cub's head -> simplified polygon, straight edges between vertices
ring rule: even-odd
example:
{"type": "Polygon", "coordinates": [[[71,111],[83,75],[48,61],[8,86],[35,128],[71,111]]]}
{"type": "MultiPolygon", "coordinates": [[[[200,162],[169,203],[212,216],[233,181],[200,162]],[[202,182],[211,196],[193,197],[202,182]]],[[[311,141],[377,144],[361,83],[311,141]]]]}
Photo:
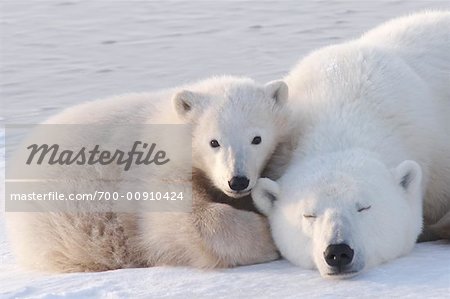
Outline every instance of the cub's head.
{"type": "Polygon", "coordinates": [[[323,277],[342,278],[352,276],[366,269],[408,253],[413,248],[422,225],[421,167],[413,161],[405,161],[393,169],[388,169],[379,161],[366,159],[343,163],[325,159],[317,159],[315,162],[301,165],[303,169],[298,168],[290,169],[286,175],[277,182],[264,178],[260,179],[252,194],[256,206],[269,217],[273,238],[283,256],[294,264],[308,268],[317,268],[323,277]]]}
{"type": "Polygon", "coordinates": [[[231,197],[239,197],[249,194],[278,144],[284,137],[289,117],[285,106],[288,96],[288,86],[282,81],[274,81],[264,85],[259,85],[250,79],[227,77],[219,77],[204,82],[187,90],[183,90],[175,95],[173,101],[176,112],[184,121],[193,124],[193,166],[203,171],[215,187],[231,197]]]}

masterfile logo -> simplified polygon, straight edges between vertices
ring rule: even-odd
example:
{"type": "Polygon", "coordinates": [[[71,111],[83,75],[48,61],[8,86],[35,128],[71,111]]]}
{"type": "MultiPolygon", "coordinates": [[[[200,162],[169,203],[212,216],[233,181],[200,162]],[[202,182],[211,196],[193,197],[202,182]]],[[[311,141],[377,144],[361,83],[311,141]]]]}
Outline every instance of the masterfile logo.
{"type": "Polygon", "coordinates": [[[191,181],[192,165],[191,128],[187,125],[52,125],[47,124],[38,126],[22,125],[8,125],[5,130],[6,136],[6,211],[86,211],[91,212],[102,211],[132,212],[137,210],[160,211],[190,211],[192,194],[191,181]]]}
{"type": "Polygon", "coordinates": [[[30,150],[30,154],[26,162],[29,165],[33,163],[40,165],[45,162],[51,165],[59,164],[60,165],[70,165],[74,164],[81,165],[95,165],[93,164],[107,165],[113,163],[120,165],[124,165],[124,170],[128,171],[133,163],[137,165],[148,165],[152,164],[157,165],[163,165],[171,161],[166,156],[166,152],[162,150],[155,150],[157,146],[156,143],[149,144],[141,141],[135,141],[132,146],[131,150],[127,152],[117,149],[113,152],[106,150],[100,150],[101,146],[97,144],[90,150],[85,147],[75,151],[66,149],[61,151],[58,144],[49,145],[45,144],[39,145],[34,143],[26,148],[30,150]]]}

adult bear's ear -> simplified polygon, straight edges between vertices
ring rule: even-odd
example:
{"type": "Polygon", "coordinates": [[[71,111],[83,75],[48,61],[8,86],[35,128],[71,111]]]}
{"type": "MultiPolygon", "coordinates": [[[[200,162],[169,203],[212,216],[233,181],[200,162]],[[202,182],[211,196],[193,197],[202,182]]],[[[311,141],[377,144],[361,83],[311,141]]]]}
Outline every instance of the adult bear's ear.
{"type": "Polygon", "coordinates": [[[268,178],[260,178],[255,186],[252,190],[252,198],[258,210],[267,216],[271,213],[274,203],[277,199],[279,195],[280,190],[278,182],[272,180],[268,178]]]}
{"type": "Polygon", "coordinates": [[[394,176],[397,182],[405,191],[409,195],[421,195],[422,191],[422,186],[421,188],[422,180],[422,172],[421,168],[418,163],[410,160],[407,160],[402,162],[393,170],[394,176]]]}
{"type": "Polygon", "coordinates": [[[194,116],[198,114],[201,110],[201,108],[205,105],[204,101],[205,101],[204,97],[200,94],[196,93],[186,90],[181,90],[183,91],[178,92],[174,95],[172,100],[175,110],[180,118],[187,120],[192,120],[194,116]]]}
{"type": "Polygon", "coordinates": [[[283,81],[279,80],[275,80],[277,81],[272,81],[266,84],[264,88],[265,88],[265,92],[267,97],[274,99],[276,103],[282,105],[287,101],[289,93],[289,90],[287,84],[283,81]]]}

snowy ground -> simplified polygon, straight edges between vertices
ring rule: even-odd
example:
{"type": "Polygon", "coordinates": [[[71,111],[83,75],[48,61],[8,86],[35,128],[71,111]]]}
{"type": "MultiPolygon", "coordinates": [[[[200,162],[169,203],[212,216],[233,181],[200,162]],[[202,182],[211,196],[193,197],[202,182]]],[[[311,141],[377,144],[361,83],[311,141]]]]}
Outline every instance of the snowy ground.
{"type": "MultiPolygon", "coordinates": [[[[63,108],[85,100],[131,91],[144,91],[171,86],[215,74],[246,74],[262,82],[280,77],[303,55],[315,48],[354,37],[377,24],[392,17],[427,8],[450,8],[449,1],[270,1],[230,1],[226,2],[212,1],[21,1],[0,1],[0,122],[20,124],[37,123],[63,108]]],[[[131,269],[91,274],[50,275],[25,271],[18,268],[9,250],[4,229],[3,179],[4,175],[3,132],[0,128],[0,298],[78,298],[101,297],[106,298],[171,297],[263,297],[296,298],[375,297],[450,298],[450,244],[446,242],[419,244],[412,254],[347,281],[324,281],[317,272],[297,268],[284,261],[227,270],[205,272],[182,268],[131,269]]]]}
{"type": "Polygon", "coordinates": [[[323,280],[317,272],[304,270],[292,266],[285,261],[280,261],[267,264],[257,265],[222,271],[205,272],[183,268],[129,269],[90,274],[43,275],[38,273],[28,273],[18,270],[12,265],[3,266],[4,271],[0,276],[5,284],[0,291],[0,297],[13,298],[17,297],[36,298],[84,298],[88,297],[119,298],[197,298],[201,297],[220,298],[330,298],[342,297],[365,298],[390,298],[394,297],[411,298],[448,298],[450,290],[450,267],[449,244],[437,243],[417,246],[413,254],[373,270],[356,278],[345,281],[335,281],[323,280]]]}

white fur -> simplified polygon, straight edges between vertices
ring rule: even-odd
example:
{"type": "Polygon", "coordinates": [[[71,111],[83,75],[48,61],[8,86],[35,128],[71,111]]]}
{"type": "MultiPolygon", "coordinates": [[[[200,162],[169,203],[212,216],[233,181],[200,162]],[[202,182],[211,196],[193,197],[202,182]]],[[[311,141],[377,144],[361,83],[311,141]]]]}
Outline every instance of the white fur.
{"type": "MultiPolygon", "coordinates": [[[[262,178],[253,192],[255,202],[269,217],[274,239],[282,254],[295,264],[310,268],[317,268],[323,276],[344,277],[408,253],[413,247],[422,227],[422,198],[424,194],[424,224],[436,224],[450,209],[450,141],[448,134],[450,127],[450,12],[426,12],[391,21],[369,32],[356,40],[318,50],[303,59],[285,79],[290,89],[290,104],[299,120],[302,135],[291,166],[278,182],[280,189],[278,193],[262,178]],[[355,251],[352,263],[340,273],[328,266],[324,258],[324,252],[329,245],[346,243],[355,251]],[[273,205],[267,213],[267,205],[274,197],[273,205]]],[[[440,227],[448,227],[448,221],[442,221],[440,227]]]]}
{"type": "Polygon", "coordinates": [[[216,187],[229,196],[238,197],[249,193],[255,184],[268,160],[280,142],[284,141],[289,123],[285,118],[286,114],[284,103],[287,99],[287,86],[281,81],[268,83],[263,89],[253,82],[248,80],[241,83],[225,88],[210,87],[207,89],[191,87],[189,92],[183,91],[177,94],[174,99],[176,110],[189,122],[193,123],[193,155],[194,167],[201,169],[216,187]],[[250,181],[248,187],[238,194],[230,188],[228,182],[235,176],[246,176],[250,181]],[[250,144],[255,136],[259,136],[263,139],[259,145],[250,144]],[[210,140],[217,140],[221,145],[217,148],[211,148],[210,140]],[[183,99],[185,104],[189,106],[189,111],[183,113],[183,99]],[[209,95],[206,99],[204,94],[209,95]]]}
{"type": "MultiPolygon", "coordinates": [[[[268,261],[278,258],[278,254],[271,238],[266,218],[254,213],[235,209],[226,204],[216,203],[207,189],[193,184],[193,213],[88,213],[67,214],[61,213],[8,213],[8,225],[14,250],[21,263],[35,269],[64,272],[83,271],[96,271],[135,266],[172,265],[189,265],[199,267],[224,267],[268,261]]],[[[212,188],[216,188],[238,200],[249,193],[272,156],[287,159],[284,155],[276,156],[279,145],[286,141],[289,131],[289,114],[285,107],[287,96],[287,85],[279,80],[261,86],[248,78],[216,77],[196,83],[156,93],[131,94],[93,102],[70,108],[45,122],[51,124],[114,124],[187,123],[192,125],[193,167],[203,172],[212,188]],[[231,192],[227,182],[235,175],[245,175],[251,180],[247,190],[238,194],[231,192]],[[210,139],[217,139],[221,144],[220,148],[210,148],[210,139]],[[250,144],[255,136],[261,136],[262,141],[259,145],[250,144]]],[[[74,192],[85,189],[83,183],[96,190],[101,189],[95,181],[83,180],[79,182],[75,181],[68,187],[74,192]]],[[[191,178],[191,170],[177,164],[180,177],[188,182],[191,178]]],[[[113,180],[114,172],[105,167],[102,175],[113,180]]],[[[72,142],[78,138],[82,144],[84,136],[66,136],[72,142]]],[[[274,168],[265,173],[273,178],[278,178],[274,168]]],[[[275,158],[272,165],[284,164],[275,158]]],[[[85,172],[79,176],[84,179],[90,174],[85,172]]],[[[62,171],[53,166],[49,171],[62,171]]]]}
{"type": "Polygon", "coordinates": [[[290,126],[288,114],[284,104],[288,96],[287,85],[281,81],[274,81],[262,86],[248,78],[221,76],[172,89],[154,93],[129,94],[92,102],[67,109],[55,117],[49,119],[46,123],[82,124],[97,123],[132,124],[172,124],[189,123],[193,125],[193,167],[203,170],[217,188],[228,195],[235,197],[239,197],[249,193],[277,145],[286,139],[290,126]],[[247,176],[250,181],[248,188],[238,195],[229,188],[228,181],[234,176],[247,176]],[[212,149],[208,143],[213,139],[217,139],[221,145],[219,149],[212,149]],[[181,103],[184,99],[191,104],[191,110],[185,113],[181,103]],[[258,145],[252,145],[251,141],[256,136],[262,136],[262,142],[258,145]]]}

